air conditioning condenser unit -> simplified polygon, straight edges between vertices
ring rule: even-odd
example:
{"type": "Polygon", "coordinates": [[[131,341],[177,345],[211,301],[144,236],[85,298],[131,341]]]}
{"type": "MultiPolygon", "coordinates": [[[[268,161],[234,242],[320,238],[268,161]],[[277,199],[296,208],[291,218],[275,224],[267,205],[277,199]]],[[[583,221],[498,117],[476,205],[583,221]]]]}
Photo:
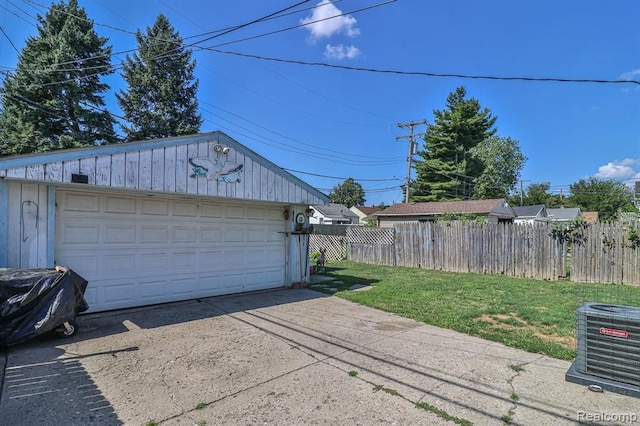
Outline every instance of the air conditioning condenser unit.
{"type": "Polygon", "coordinates": [[[577,348],[576,359],[566,375],[566,381],[587,385],[596,385],[606,390],[632,396],[640,397],[640,307],[604,304],[590,302],[585,304],[577,310],[577,348]]]}

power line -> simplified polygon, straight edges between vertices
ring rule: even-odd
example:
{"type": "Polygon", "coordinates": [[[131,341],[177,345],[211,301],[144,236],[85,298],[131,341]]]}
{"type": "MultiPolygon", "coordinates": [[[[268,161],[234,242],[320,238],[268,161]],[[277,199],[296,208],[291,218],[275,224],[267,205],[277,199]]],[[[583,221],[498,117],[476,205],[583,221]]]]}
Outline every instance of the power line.
{"type": "Polygon", "coordinates": [[[349,66],[319,62],[313,62],[270,57],[258,55],[222,50],[213,47],[205,49],[219,53],[263,60],[270,61],[310,66],[315,66],[355,71],[389,74],[422,76],[431,77],[440,77],[470,79],[479,79],[513,81],[546,82],[572,83],[623,84],[628,83],[640,85],[640,81],[631,79],[625,80],[596,79],[588,78],[581,79],[554,77],[533,77],[511,76],[480,75],[445,73],[438,73],[422,71],[409,71],[349,66]]]}
{"type": "MultiPolygon", "coordinates": [[[[292,169],[284,168],[283,169],[289,172],[292,172],[319,177],[330,178],[330,179],[343,180],[350,179],[347,177],[341,177],[319,174],[292,169]]],[[[378,179],[366,179],[350,178],[359,182],[376,182],[397,181],[401,181],[403,180],[398,178],[378,179]]]]}
{"type": "Polygon", "coordinates": [[[10,44],[13,48],[18,54],[19,56],[20,52],[19,49],[18,49],[5,31],[4,28],[0,27],[0,30],[10,44]]]}

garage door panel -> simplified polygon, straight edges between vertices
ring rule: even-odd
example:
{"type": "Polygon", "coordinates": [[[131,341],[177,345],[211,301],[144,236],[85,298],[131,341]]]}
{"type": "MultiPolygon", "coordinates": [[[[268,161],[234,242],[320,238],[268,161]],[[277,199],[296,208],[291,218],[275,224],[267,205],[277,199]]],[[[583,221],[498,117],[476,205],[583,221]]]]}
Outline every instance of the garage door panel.
{"type": "Polygon", "coordinates": [[[167,266],[169,263],[169,257],[167,253],[163,251],[153,250],[151,251],[138,253],[136,261],[138,273],[136,274],[147,275],[161,275],[159,274],[165,275],[167,270],[167,266]]]}
{"type": "Polygon", "coordinates": [[[149,301],[164,300],[170,293],[169,281],[164,278],[158,277],[159,278],[148,280],[150,279],[141,279],[135,287],[137,298],[142,301],[149,301]]]}
{"type": "Polygon", "coordinates": [[[136,198],[132,197],[106,196],[105,199],[105,212],[108,213],[131,214],[136,214],[136,198]]]}
{"type": "Polygon", "coordinates": [[[200,277],[198,285],[198,292],[200,295],[207,296],[221,294],[223,286],[222,285],[222,277],[219,275],[205,275],[200,277]]]}
{"type": "Polygon", "coordinates": [[[245,219],[245,209],[244,207],[234,206],[225,206],[224,212],[225,218],[234,219],[245,219]]]}
{"type": "Polygon", "coordinates": [[[232,291],[240,291],[244,290],[244,274],[223,274],[222,277],[224,289],[226,290],[228,289],[232,291]]]}
{"type": "Polygon", "coordinates": [[[169,231],[167,226],[155,225],[142,225],[140,229],[140,243],[168,243],[169,237],[168,239],[169,231]]]}
{"type": "Polygon", "coordinates": [[[245,240],[244,229],[239,227],[234,227],[232,228],[227,228],[224,232],[224,243],[244,242],[245,240]]]}
{"type": "Polygon", "coordinates": [[[105,276],[110,276],[114,277],[121,276],[125,274],[134,274],[136,270],[136,266],[135,257],[125,254],[106,254],[101,256],[100,263],[100,275],[105,276]]]}
{"type": "Polygon", "coordinates": [[[198,206],[200,217],[209,218],[222,218],[223,215],[222,210],[222,206],[220,205],[205,204],[201,204],[198,206]]]}
{"type": "Polygon", "coordinates": [[[250,219],[257,219],[261,221],[265,219],[265,211],[264,209],[254,208],[247,208],[247,218],[250,219]]]}
{"type": "Polygon", "coordinates": [[[222,229],[218,228],[206,227],[200,227],[200,241],[204,243],[213,242],[221,242],[223,239],[222,229]]]}
{"type": "Polygon", "coordinates": [[[104,241],[107,243],[136,243],[136,225],[111,224],[104,224],[104,241]]]}
{"type": "Polygon", "coordinates": [[[67,245],[80,244],[97,244],[99,241],[99,225],[93,224],[65,224],[62,228],[62,232],[59,237],[62,243],[67,245]]]}
{"type": "Polygon", "coordinates": [[[189,278],[175,279],[171,279],[170,290],[173,295],[179,296],[187,298],[197,293],[198,285],[198,279],[195,277],[187,277],[189,278]]]}
{"type": "Polygon", "coordinates": [[[168,216],[169,208],[169,200],[149,199],[143,199],[141,203],[141,214],[143,215],[164,216],[168,216]]]}
{"type": "Polygon", "coordinates": [[[199,255],[196,251],[186,251],[182,252],[176,252],[172,254],[169,259],[169,264],[172,271],[185,271],[194,270],[198,267],[198,263],[199,255]]]}
{"type": "Polygon", "coordinates": [[[86,296],[92,311],[113,309],[284,286],[285,239],[283,234],[284,222],[281,207],[255,207],[196,200],[140,197],[116,194],[100,194],[81,191],[60,190],[57,194],[56,227],[56,262],[68,266],[90,281],[86,296]]]}
{"type": "Polygon", "coordinates": [[[99,198],[97,194],[83,193],[70,192],[66,192],[63,197],[63,201],[64,205],[66,211],[87,212],[99,212],[99,198]]]}
{"type": "Polygon", "coordinates": [[[197,215],[198,208],[197,204],[184,202],[173,202],[173,215],[175,216],[192,217],[196,217],[197,215]]]}
{"type": "Polygon", "coordinates": [[[90,281],[90,285],[93,284],[100,290],[98,303],[110,306],[121,306],[126,304],[130,298],[139,296],[137,291],[141,287],[134,285],[131,281],[113,280],[99,280],[95,282],[90,281]]]}
{"type": "Polygon", "coordinates": [[[192,226],[174,226],[172,229],[172,238],[171,238],[173,242],[188,242],[193,243],[197,242],[197,231],[196,227],[192,226]]]}

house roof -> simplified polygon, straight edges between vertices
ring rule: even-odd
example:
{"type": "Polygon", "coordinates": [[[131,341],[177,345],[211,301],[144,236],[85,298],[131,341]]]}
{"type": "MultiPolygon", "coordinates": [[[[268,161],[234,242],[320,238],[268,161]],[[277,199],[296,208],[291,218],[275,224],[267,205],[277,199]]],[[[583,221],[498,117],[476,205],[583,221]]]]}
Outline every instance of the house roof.
{"type": "Polygon", "coordinates": [[[381,210],[379,207],[371,206],[372,207],[360,206],[355,206],[352,208],[356,208],[366,216],[369,216],[378,211],[381,210]]]}
{"type": "Polygon", "coordinates": [[[393,205],[384,210],[375,213],[375,215],[380,217],[391,216],[412,216],[439,215],[449,213],[493,214],[502,217],[514,217],[515,213],[506,203],[505,199],[487,199],[485,200],[476,200],[433,202],[401,203],[393,205]]]}
{"type": "Polygon", "coordinates": [[[552,220],[557,220],[566,221],[575,219],[580,216],[580,208],[554,208],[552,209],[547,209],[547,217],[552,220]]]}
{"type": "MultiPolygon", "coordinates": [[[[56,150],[42,153],[12,156],[0,158],[0,178],[37,181],[60,185],[79,185],[71,180],[73,174],[87,176],[89,186],[155,191],[280,202],[292,202],[305,204],[330,202],[326,195],[220,131],[176,137],[72,149],[56,150]],[[192,160],[215,160],[217,165],[222,163],[212,149],[224,145],[230,150],[224,153],[224,161],[243,166],[237,169],[252,179],[230,188],[216,185],[208,176],[199,184],[193,178],[197,164],[193,164],[192,160]]],[[[203,166],[198,168],[201,173],[211,170],[203,166]]]]}
{"type": "Polygon", "coordinates": [[[518,217],[535,217],[539,215],[546,207],[542,204],[538,205],[526,206],[513,206],[512,209],[516,213],[518,217]]]}
{"type": "Polygon", "coordinates": [[[317,212],[326,218],[337,218],[335,219],[343,218],[347,218],[351,219],[353,218],[357,219],[359,217],[345,206],[341,204],[333,203],[328,203],[330,204],[313,206],[311,207],[317,211],[317,212]]]}

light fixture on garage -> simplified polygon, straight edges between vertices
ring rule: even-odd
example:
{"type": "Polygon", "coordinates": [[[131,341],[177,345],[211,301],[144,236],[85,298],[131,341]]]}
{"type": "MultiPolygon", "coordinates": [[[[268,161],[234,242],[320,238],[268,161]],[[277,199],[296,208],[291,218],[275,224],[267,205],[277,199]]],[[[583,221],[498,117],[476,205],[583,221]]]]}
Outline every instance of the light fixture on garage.
{"type": "Polygon", "coordinates": [[[217,154],[221,153],[225,154],[225,155],[229,153],[230,149],[229,147],[224,147],[220,144],[215,144],[217,145],[214,145],[213,149],[216,153],[217,154]]]}

